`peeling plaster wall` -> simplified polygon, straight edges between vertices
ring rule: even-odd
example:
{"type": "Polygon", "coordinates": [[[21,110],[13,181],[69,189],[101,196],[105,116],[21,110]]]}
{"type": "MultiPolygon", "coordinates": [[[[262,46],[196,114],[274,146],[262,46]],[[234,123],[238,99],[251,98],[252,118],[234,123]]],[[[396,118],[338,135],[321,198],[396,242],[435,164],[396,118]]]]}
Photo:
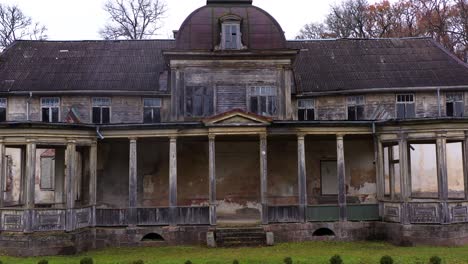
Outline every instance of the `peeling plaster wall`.
{"type": "Polygon", "coordinates": [[[4,194],[5,204],[9,206],[21,204],[22,175],[23,173],[23,150],[20,148],[7,148],[5,153],[8,158],[7,161],[7,173],[5,181],[5,190],[4,194]]]}
{"type": "MultiPolygon", "coordinates": [[[[376,173],[374,163],[374,152],[372,139],[345,139],[345,159],[346,173],[345,177],[348,203],[376,203],[376,173]]],[[[321,161],[336,161],[336,139],[314,138],[310,136],[306,138],[306,159],[307,181],[308,204],[337,204],[337,196],[321,196],[321,161]]]]}
{"type": "Polygon", "coordinates": [[[26,121],[27,119],[27,112],[26,108],[27,102],[27,98],[25,97],[12,96],[8,97],[7,108],[7,120],[10,121],[26,121]]]}
{"type": "Polygon", "coordinates": [[[268,140],[268,144],[267,148],[268,152],[268,174],[267,178],[268,186],[268,203],[271,205],[281,205],[298,204],[298,179],[297,142],[296,138],[270,138],[268,140]]]}
{"type": "Polygon", "coordinates": [[[216,164],[217,196],[218,204],[217,211],[219,220],[252,219],[260,219],[260,177],[259,144],[258,138],[252,139],[252,141],[226,139],[216,141],[216,164]]]}
{"type": "MultiPolygon", "coordinates": [[[[152,140],[139,140],[137,148],[137,160],[138,202],[140,207],[158,207],[156,206],[167,207],[169,204],[169,139],[161,139],[160,141],[152,140]]],[[[128,178],[128,172],[126,177],[128,178]]]]}
{"type": "Polygon", "coordinates": [[[63,114],[61,118],[62,118],[63,121],[72,108],[77,112],[82,123],[91,123],[91,98],[86,96],[62,96],[61,99],[61,111],[63,114]]]}
{"type": "Polygon", "coordinates": [[[316,118],[319,120],[347,120],[347,115],[346,96],[324,96],[322,97],[317,97],[315,104],[317,108],[316,112],[316,118]]]}
{"type": "Polygon", "coordinates": [[[103,141],[98,144],[97,181],[97,201],[100,206],[115,208],[128,207],[128,184],[129,162],[129,141],[103,141]]]}

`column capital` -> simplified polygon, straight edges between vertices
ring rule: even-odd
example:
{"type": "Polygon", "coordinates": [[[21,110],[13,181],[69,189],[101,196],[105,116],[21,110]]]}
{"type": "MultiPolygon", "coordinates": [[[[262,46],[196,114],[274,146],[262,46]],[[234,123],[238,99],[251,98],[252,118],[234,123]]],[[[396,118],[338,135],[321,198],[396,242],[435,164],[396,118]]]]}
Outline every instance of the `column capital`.
{"type": "Polygon", "coordinates": [[[337,135],[336,133],[336,138],[339,139],[343,140],[346,134],[342,133],[338,133],[337,135]]]}
{"type": "Polygon", "coordinates": [[[446,138],[447,136],[447,131],[437,131],[436,134],[438,138],[446,138]]]}
{"type": "Polygon", "coordinates": [[[139,139],[136,137],[129,137],[129,141],[131,142],[135,142],[139,139]]]}
{"type": "Polygon", "coordinates": [[[37,141],[37,139],[35,138],[27,138],[26,141],[28,143],[36,143],[37,141]]]}
{"type": "Polygon", "coordinates": [[[175,143],[177,140],[177,136],[170,136],[169,139],[171,143],[175,143]]]}
{"type": "Polygon", "coordinates": [[[216,136],[215,134],[209,134],[208,136],[209,140],[215,140],[216,136]]]}
{"type": "Polygon", "coordinates": [[[261,133],[259,134],[260,140],[266,140],[267,138],[267,133],[261,133]]]}
{"type": "Polygon", "coordinates": [[[66,138],[67,144],[76,144],[77,143],[76,139],[67,138],[67,140],[66,138]]]}
{"type": "Polygon", "coordinates": [[[307,134],[305,133],[298,133],[297,135],[298,139],[300,139],[304,140],[307,134]]]}

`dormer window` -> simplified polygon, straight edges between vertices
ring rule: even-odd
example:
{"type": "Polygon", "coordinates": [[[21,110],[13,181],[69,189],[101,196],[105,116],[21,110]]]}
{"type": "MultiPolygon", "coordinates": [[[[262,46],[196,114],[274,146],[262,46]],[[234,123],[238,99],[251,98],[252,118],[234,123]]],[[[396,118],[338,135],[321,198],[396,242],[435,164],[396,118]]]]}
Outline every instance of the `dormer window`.
{"type": "Polygon", "coordinates": [[[221,42],[217,49],[228,50],[238,50],[243,49],[241,27],[242,18],[236,15],[230,14],[220,18],[221,30],[221,42]]]}
{"type": "Polygon", "coordinates": [[[222,45],[223,49],[230,50],[237,50],[241,48],[241,44],[240,35],[241,37],[240,28],[240,23],[230,22],[228,23],[223,23],[222,28],[223,39],[222,40],[222,45]]]}

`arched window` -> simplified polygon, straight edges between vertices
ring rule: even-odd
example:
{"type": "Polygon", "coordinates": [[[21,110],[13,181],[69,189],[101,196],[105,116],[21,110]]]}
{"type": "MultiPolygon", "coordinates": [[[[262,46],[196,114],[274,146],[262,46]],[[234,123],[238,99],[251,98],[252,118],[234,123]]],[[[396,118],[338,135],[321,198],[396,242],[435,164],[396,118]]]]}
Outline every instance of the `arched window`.
{"type": "Polygon", "coordinates": [[[242,19],[236,15],[227,15],[220,18],[221,28],[221,42],[219,46],[221,50],[239,50],[244,48],[242,41],[241,25],[242,19]]]}

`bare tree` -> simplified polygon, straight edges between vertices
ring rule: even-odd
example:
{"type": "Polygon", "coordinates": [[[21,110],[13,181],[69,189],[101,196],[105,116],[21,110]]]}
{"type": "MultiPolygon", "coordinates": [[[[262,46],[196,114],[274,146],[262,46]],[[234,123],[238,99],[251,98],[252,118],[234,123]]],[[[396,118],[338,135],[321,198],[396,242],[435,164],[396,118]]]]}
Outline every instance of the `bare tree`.
{"type": "Polygon", "coordinates": [[[162,0],[108,0],[104,7],[110,18],[110,22],[100,31],[100,35],[105,39],[131,39],[133,40],[150,38],[155,36],[157,31],[162,27],[161,21],[167,10],[166,3],[162,0]]]}
{"type": "Polygon", "coordinates": [[[311,23],[304,26],[296,37],[296,39],[300,40],[301,39],[316,39],[331,38],[336,37],[334,34],[329,31],[327,25],[323,23],[311,23]]]}
{"type": "Polygon", "coordinates": [[[37,23],[33,23],[31,18],[27,16],[20,10],[18,6],[14,5],[10,6],[4,4],[0,4],[0,51],[7,47],[13,42],[20,39],[42,40],[47,39],[46,33],[47,29],[46,27],[37,23]]]}

